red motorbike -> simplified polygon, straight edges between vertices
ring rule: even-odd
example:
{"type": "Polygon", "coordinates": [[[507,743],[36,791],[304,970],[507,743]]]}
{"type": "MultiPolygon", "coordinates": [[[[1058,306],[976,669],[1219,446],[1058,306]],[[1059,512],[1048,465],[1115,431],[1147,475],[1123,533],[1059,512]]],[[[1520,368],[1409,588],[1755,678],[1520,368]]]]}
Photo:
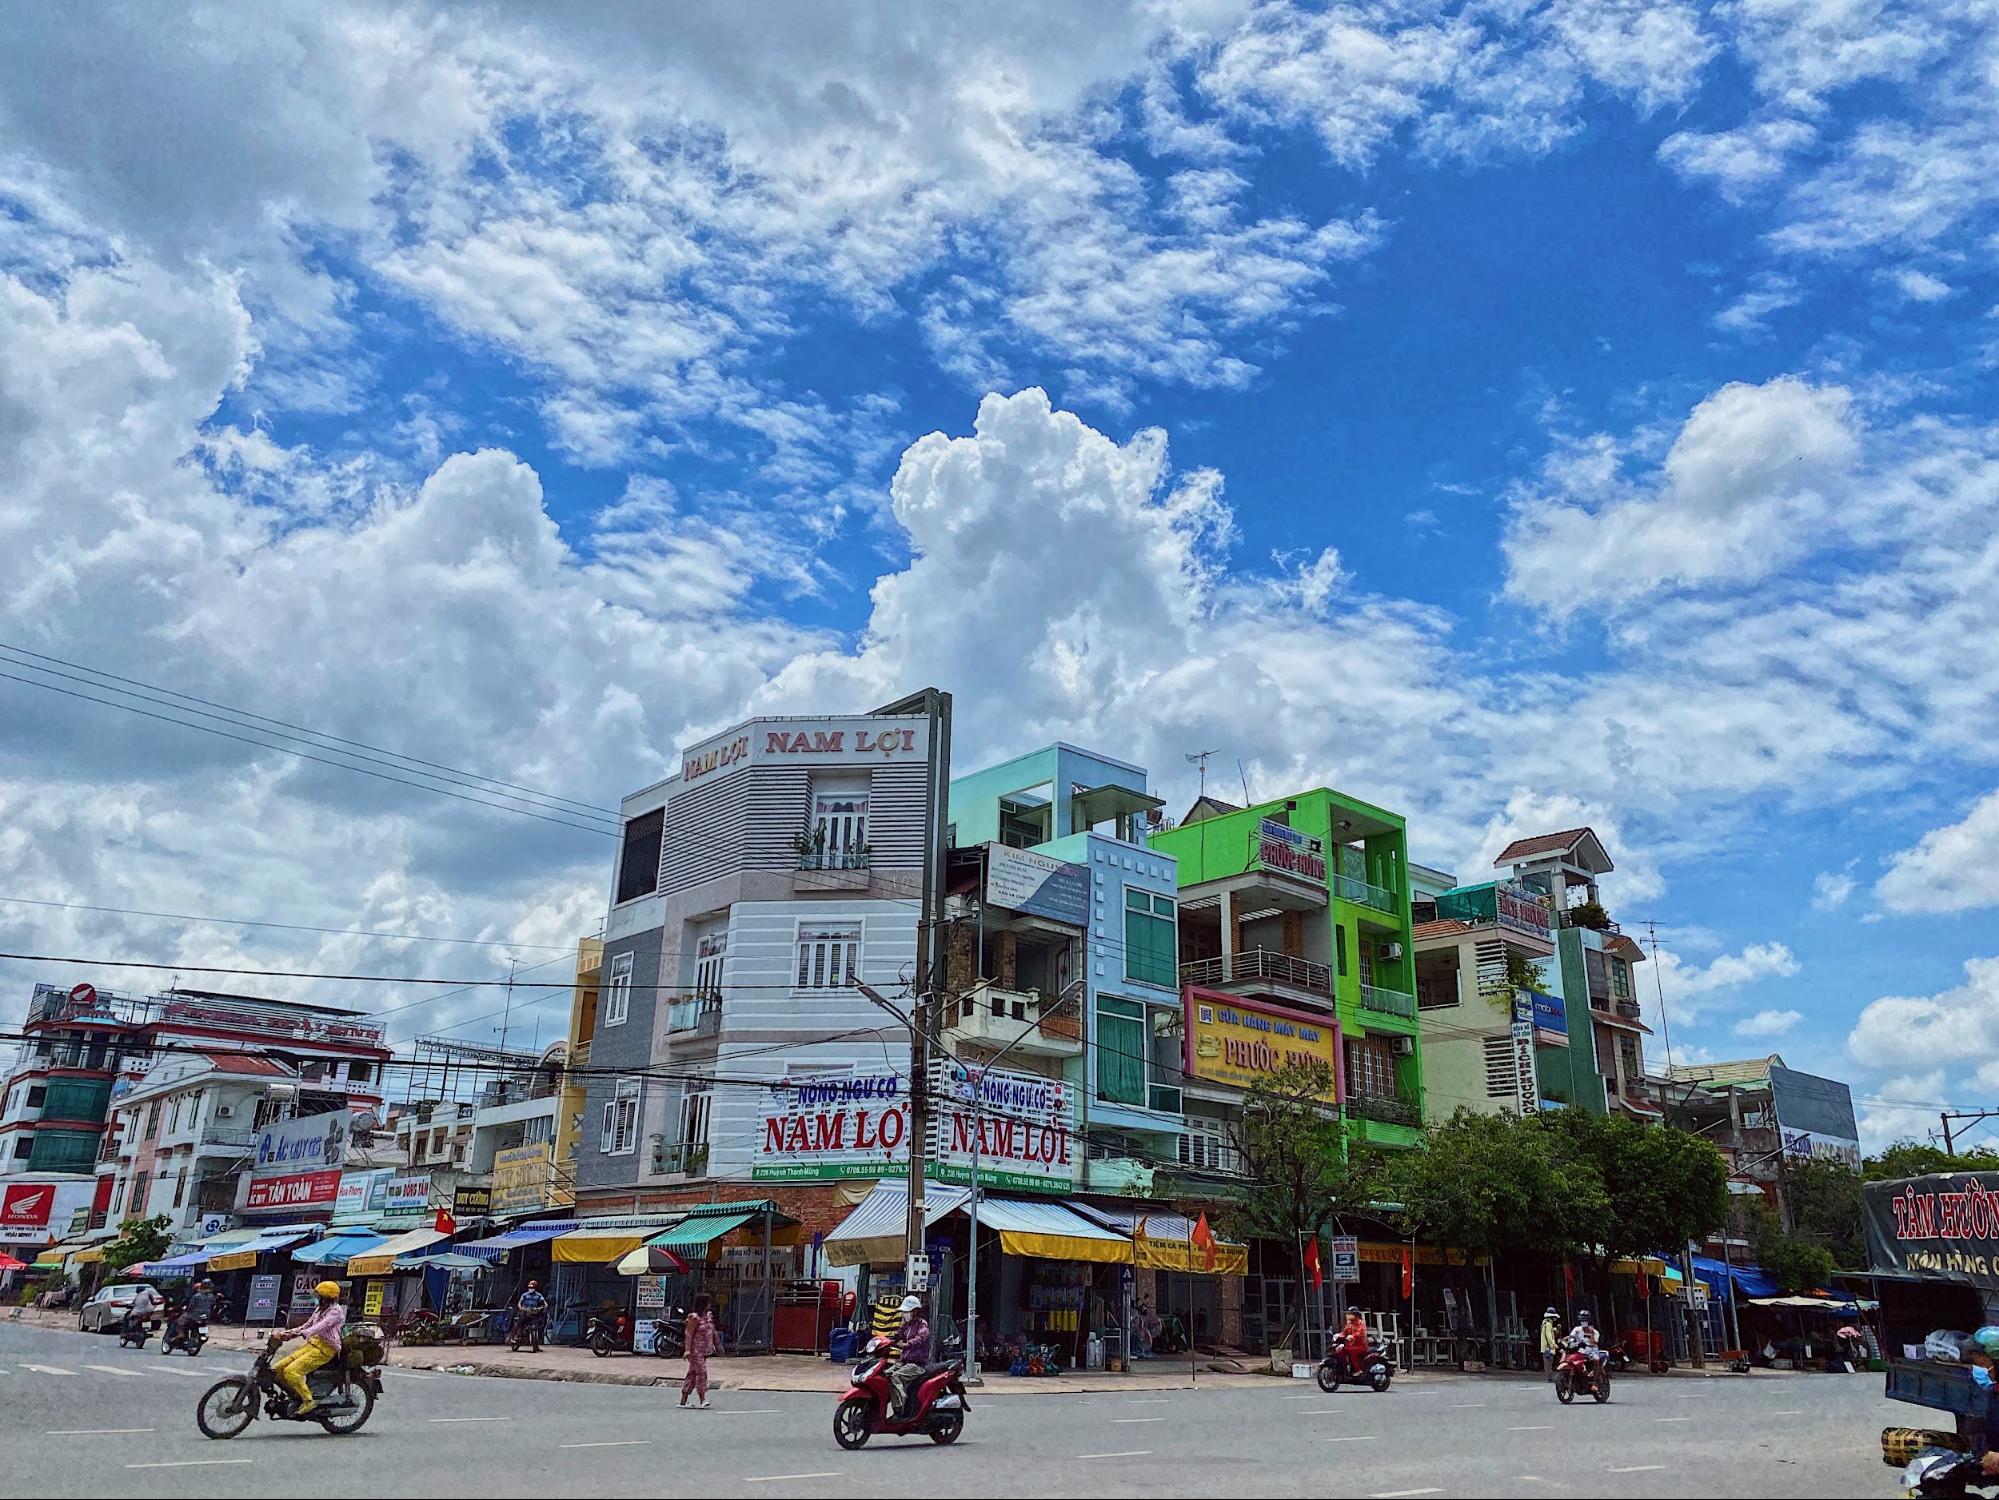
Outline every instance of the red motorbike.
{"type": "Polygon", "coordinates": [[[1611,1374],[1608,1354],[1600,1351],[1595,1358],[1588,1357],[1580,1343],[1565,1341],[1555,1372],[1555,1392],[1561,1404],[1571,1404],[1579,1393],[1589,1393],[1599,1405],[1609,1399],[1611,1374]]]}
{"type": "Polygon", "coordinates": [[[896,1396],[888,1374],[896,1363],[890,1339],[878,1335],[867,1344],[862,1360],[853,1367],[850,1390],[839,1399],[834,1418],[834,1436],[841,1449],[861,1449],[873,1435],[926,1436],[941,1446],[955,1442],[962,1432],[968,1407],[958,1362],[930,1363],[912,1389],[910,1411],[899,1417],[891,1416],[896,1396]]]}

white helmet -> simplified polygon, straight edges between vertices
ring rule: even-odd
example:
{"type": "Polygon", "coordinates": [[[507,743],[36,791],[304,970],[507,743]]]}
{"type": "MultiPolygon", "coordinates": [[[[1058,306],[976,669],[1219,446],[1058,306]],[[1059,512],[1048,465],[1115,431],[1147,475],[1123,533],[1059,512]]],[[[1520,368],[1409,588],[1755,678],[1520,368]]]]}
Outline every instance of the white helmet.
{"type": "Polygon", "coordinates": [[[912,1294],[907,1296],[902,1300],[899,1311],[906,1314],[920,1309],[923,1305],[920,1298],[912,1294]]]}

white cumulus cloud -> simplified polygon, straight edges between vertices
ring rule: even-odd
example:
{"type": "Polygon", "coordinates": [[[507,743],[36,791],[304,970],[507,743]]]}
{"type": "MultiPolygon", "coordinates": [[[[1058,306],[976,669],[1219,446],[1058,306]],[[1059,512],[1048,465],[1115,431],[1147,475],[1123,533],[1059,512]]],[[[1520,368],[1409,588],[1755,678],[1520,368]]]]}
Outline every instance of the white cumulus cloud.
{"type": "Polygon", "coordinates": [[[1906,914],[1966,911],[1999,905],[1999,790],[1980,798],[1959,822],[1926,832],[1915,845],[1891,855],[1888,869],[1876,883],[1875,893],[1888,909],[1906,914]]]}

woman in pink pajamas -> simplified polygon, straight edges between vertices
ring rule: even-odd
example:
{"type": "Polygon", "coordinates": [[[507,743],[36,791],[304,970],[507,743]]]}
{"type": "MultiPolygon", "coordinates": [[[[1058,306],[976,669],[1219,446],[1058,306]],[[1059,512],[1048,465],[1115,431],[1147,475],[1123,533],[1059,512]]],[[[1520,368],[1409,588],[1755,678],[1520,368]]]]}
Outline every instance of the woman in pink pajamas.
{"type": "Polygon", "coordinates": [[[699,1408],[709,1407],[708,1393],[709,1385],[707,1366],[708,1356],[719,1348],[720,1340],[714,1324],[710,1297],[704,1293],[695,1298],[685,1326],[685,1347],[687,1370],[680,1396],[680,1405],[684,1407],[690,1394],[697,1395],[699,1408]]]}

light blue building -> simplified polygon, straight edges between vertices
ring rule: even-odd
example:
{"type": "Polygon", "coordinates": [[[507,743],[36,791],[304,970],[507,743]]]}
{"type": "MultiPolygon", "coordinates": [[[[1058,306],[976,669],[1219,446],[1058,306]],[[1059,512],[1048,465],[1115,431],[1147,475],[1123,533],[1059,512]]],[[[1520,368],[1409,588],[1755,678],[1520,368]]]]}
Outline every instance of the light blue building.
{"type": "Polygon", "coordinates": [[[1064,1062],[1064,1076],[1075,1088],[1085,1158],[1079,1187],[1093,1193],[1151,1196],[1155,1171],[1183,1161],[1184,1014],[1178,976],[1177,862],[1146,847],[1142,837],[1164,804],[1150,793],[1145,769],[1060,742],[953,780],[949,803],[955,848],[996,842],[1083,866],[1089,871],[1090,911],[1085,939],[1082,1055],[1064,1062]]]}

